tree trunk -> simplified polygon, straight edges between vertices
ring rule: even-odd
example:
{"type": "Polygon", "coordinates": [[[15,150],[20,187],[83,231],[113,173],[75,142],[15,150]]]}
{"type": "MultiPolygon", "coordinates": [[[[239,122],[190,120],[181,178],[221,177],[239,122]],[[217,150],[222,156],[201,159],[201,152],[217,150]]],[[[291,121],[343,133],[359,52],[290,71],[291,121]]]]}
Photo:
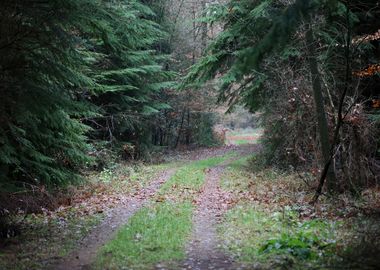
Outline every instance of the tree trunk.
{"type": "Polygon", "coordinates": [[[190,117],[190,108],[188,108],[187,111],[187,123],[186,138],[186,145],[190,145],[191,137],[191,132],[190,117]]]}
{"type": "MultiPolygon", "coordinates": [[[[208,36],[207,33],[208,29],[207,24],[206,22],[202,22],[201,25],[201,48],[203,52],[206,49],[207,45],[207,40],[208,36]]],[[[202,0],[201,2],[202,16],[206,15],[205,14],[206,8],[206,0],[202,0]]]]}
{"type": "Polygon", "coordinates": [[[183,129],[184,120],[185,116],[186,108],[184,108],[182,113],[181,122],[178,132],[176,142],[174,148],[178,148],[177,147],[179,143],[180,139],[183,129]]]}
{"type": "MultiPolygon", "coordinates": [[[[330,156],[331,144],[330,146],[328,125],[326,116],[323,98],[320,74],[319,74],[314,42],[313,32],[311,24],[309,24],[309,28],[306,33],[306,38],[308,54],[309,54],[308,59],[310,68],[312,83],[314,100],[315,102],[317,118],[318,126],[318,131],[320,139],[322,151],[323,158],[323,162],[322,167],[326,164],[331,162],[330,156]]],[[[336,181],[333,166],[329,166],[326,177],[327,181],[327,187],[329,191],[336,190],[336,181]]]]}

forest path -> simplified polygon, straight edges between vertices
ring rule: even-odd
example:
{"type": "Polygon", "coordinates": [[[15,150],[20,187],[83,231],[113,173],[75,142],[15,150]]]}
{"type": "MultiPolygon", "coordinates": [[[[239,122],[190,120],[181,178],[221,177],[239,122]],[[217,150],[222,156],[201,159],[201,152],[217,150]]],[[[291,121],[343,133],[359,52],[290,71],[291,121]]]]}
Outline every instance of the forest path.
{"type": "Polygon", "coordinates": [[[197,200],[197,207],[193,219],[193,230],[192,239],[188,245],[186,250],[187,258],[183,265],[183,269],[193,269],[197,270],[210,269],[237,269],[231,258],[230,258],[220,251],[220,247],[215,227],[219,219],[227,207],[226,202],[229,198],[229,194],[221,190],[219,184],[220,177],[223,170],[223,166],[217,166],[207,170],[206,180],[203,191],[197,200]]]}
{"type": "MultiPolygon", "coordinates": [[[[255,145],[241,145],[239,146],[230,146],[192,151],[175,156],[175,160],[185,162],[184,164],[192,164],[192,162],[204,161],[210,158],[227,156],[233,154],[233,156],[227,159],[222,163],[204,170],[205,176],[205,182],[200,193],[196,199],[196,210],[193,215],[193,233],[190,241],[186,246],[186,255],[187,259],[180,264],[180,268],[175,269],[240,269],[232,260],[221,251],[215,227],[222,216],[227,209],[226,201],[229,201],[229,194],[221,189],[219,183],[221,175],[228,164],[235,160],[248,155],[257,150],[255,145]]],[[[160,187],[172,177],[179,169],[187,165],[178,165],[175,169],[171,167],[162,173],[146,187],[139,190],[132,195],[124,197],[120,204],[107,213],[106,217],[103,222],[99,225],[80,243],[78,247],[67,256],[52,263],[47,269],[68,270],[80,270],[93,269],[99,253],[103,246],[113,239],[117,231],[124,225],[128,223],[131,217],[153,199],[160,187]]]]}
{"type": "Polygon", "coordinates": [[[244,269],[244,267],[235,262],[232,257],[229,256],[222,251],[221,242],[217,235],[216,227],[225,213],[228,209],[233,197],[229,192],[223,190],[220,185],[221,178],[226,167],[234,161],[240,158],[251,154],[258,150],[257,145],[245,145],[234,148],[237,155],[212,168],[206,169],[206,177],[202,192],[196,200],[197,207],[193,217],[193,230],[190,242],[186,245],[186,259],[181,266],[181,269],[204,270],[211,270],[215,269],[222,270],[234,269],[235,270],[244,269]]]}
{"type": "Polygon", "coordinates": [[[119,227],[127,223],[130,217],[146,203],[154,195],[161,185],[167,181],[175,172],[175,169],[168,169],[162,173],[148,185],[148,187],[138,190],[134,195],[127,197],[116,207],[109,212],[103,222],[92,231],[83,241],[76,250],[72,252],[66,257],[48,269],[57,270],[69,270],[92,269],[91,265],[95,260],[98,250],[113,237],[119,227]]]}

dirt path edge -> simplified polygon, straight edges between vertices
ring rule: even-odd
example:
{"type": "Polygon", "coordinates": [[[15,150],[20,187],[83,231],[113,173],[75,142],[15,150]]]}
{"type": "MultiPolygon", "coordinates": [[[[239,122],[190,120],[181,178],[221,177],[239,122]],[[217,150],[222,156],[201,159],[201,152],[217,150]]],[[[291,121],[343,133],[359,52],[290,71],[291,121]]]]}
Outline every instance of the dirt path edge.
{"type": "Polygon", "coordinates": [[[53,263],[45,269],[58,270],[75,270],[92,269],[91,265],[95,260],[98,252],[108,241],[112,239],[116,232],[122,225],[126,224],[131,216],[142,207],[143,207],[148,200],[154,195],[161,185],[169,179],[175,173],[175,169],[169,169],[161,174],[151,182],[149,186],[140,190],[133,195],[127,198],[119,205],[114,208],[108,213],[106,215],[105,219],[96,227],[92,231],[79,245],[75,250],[71,252],[68,256],[53,263]]]}

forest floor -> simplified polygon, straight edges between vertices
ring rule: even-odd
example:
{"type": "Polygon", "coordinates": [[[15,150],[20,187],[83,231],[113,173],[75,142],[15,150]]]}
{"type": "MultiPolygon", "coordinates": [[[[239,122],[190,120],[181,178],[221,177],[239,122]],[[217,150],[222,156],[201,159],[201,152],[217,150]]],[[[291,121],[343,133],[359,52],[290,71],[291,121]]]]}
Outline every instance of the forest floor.
{"type": "Polygon", "coordinates": [[[365,190],[360,198],[342,194],[334,198],[325,196],[315,205],[309,205],[315,188],[306,174],[302,178],[296,173],[263,166],[259,159],[260,148],[256,136],[232,134],[239,140],[241,135],[250,143],[190,151],[172,154],[165,158],[170,161],[159,165],[125,164],[115,164],[99,173],[88,176],[88,182],[83,187],[75,188],[70,204],[64,205],[53,211],[43,209],[42,213],[20,217],[21,234],[6,241],[0,248],[0,269],[210,269],[377,269],[380,262],[378,255],[380,251],[380,218],[378,214],[380,199],[379,189],[365,190]]]}

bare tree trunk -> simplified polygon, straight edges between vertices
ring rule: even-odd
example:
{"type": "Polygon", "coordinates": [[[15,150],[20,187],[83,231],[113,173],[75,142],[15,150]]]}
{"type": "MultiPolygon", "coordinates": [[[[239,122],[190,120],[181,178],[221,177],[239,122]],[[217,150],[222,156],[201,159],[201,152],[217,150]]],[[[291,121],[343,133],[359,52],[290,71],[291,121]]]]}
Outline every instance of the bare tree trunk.
{"type": "MultiPolygon", "coordinates": [[[[319,74],[317,61],[312,27],[310,22],[309,27],[306,33],[306,38],[308,54],[309,54],[308,59],[310,68],[312,83],[314,100],[315,102],[317,118],[318,126],[318,131],[321,144],[323,159],[323,168],[327,164],[331,164],[330,153],[331,147],[329,139],[329,135],[328,124],[326,116],[323,98],[322,91],[320,74],[319,74]]],[[[336,180],[333,168],[332,166],[328,166],[326,173],[327,185],[329,191],[336,190],[336,180]]]]}
{"type": "Polygon", "coordinates": [[[175,147],[176,149],[179,143],[180,137],[182,133],[184,121],[185,116],[186,108],[184,108],[182,114],[181,122],[178,132],[176,141],[174,149],[175,147]]]}
{"type": "Polygon", "coordinates": [[[195,64],[196,54],[197,47],[196,44],[197,33],[196,28],[196,14],[195,7],[193,4],[192,9],[192,19],[193,23],[192,36],[193,42],[192,59],[192,65],[194,65],[195,64]]]}
{"type": "MultiPolygon", "coordinates": [[[[207,45],[207,40],[208,36],[207,33],[208,29],[207,28],[207,24],[206,22],[202,22],[201,25],[201,49],[204,50],[206,49],[207,45]]],[[[206,8],[206,0],[201,0],[201,6],[202,16],[206,15],[205,14],[206,8]]]]}
{"type": "Polygon", "coordinates": [[[190,145],[191,133],[190,117],[191,112],[190,114],[190,108],[188,108],[187,111],[187,123],[186,138],[186,145],[190,145]]]}

